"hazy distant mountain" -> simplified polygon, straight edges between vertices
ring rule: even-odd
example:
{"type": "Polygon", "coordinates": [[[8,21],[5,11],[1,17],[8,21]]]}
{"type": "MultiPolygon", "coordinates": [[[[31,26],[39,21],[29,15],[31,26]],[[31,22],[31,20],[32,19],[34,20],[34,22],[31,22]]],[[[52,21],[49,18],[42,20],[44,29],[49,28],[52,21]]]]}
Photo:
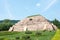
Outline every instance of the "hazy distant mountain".
{"type": "MultiPolygon", "coordinates": [[[[10,20],[11,21],[9,22],[16,23],[21,20],[10,20]]],[[[0,24],[1,23],[5,20],[0,20],[0,24]]]]}

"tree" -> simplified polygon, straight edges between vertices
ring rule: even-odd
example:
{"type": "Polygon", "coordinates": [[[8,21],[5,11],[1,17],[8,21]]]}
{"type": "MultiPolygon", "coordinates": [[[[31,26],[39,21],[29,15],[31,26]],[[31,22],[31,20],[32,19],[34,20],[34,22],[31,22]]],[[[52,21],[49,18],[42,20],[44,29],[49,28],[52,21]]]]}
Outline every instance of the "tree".
{"type": "Polygon", "coordinates": [[[2,21],[4,22],[0,23],[0,31],[5,31],[9,29],[13,24],[9,19],[5,19],[5,20],[2,21]]]}
{"type": "Polygon", "coordinates": [[[60,22],[56,19],[51,22],[58,27],[60,30],[60,22]]]}

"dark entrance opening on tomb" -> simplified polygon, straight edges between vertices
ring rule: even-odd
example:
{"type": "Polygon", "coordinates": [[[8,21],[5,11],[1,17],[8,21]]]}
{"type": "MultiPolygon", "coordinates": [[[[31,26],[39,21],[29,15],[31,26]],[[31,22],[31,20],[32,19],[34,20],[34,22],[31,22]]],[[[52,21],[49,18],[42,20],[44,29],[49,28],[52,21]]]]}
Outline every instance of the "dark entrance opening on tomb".
{"type": "Polygon", "coordinates": [[[30,18],[29,20],[31,21],[34,20],[30,18]]]}

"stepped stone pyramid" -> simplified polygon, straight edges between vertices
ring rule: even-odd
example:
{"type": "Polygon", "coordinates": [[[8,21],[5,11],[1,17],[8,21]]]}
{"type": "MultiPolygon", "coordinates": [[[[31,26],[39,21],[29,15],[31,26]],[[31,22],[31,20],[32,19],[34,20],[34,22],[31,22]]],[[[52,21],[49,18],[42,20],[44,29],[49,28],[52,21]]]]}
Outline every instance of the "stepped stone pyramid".
{"type": "Polygon", "coordinates": [[[42,30],[49,30],[47,31],[57,30],[57,27],[52,23],[51,23],[46,19],[42,16],[40,15],[33,15],[35,16],[30,16],[20,21],[11,27],[10,27],[9,31],[26,31],[27,28],[29,31],[33,31],[42,30]]]}

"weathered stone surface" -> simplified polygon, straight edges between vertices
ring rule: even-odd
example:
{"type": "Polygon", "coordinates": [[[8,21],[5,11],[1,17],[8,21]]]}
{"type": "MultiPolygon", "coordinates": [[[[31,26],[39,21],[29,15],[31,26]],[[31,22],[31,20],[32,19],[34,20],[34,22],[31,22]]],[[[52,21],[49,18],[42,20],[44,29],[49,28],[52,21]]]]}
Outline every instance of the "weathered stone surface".
{"type": "Polygon", "coordinates": [[[49,30],[47,31],[56,30],[58,28],[53,24],[47,21],[47,19],[46,19],[42,16],[34,16],[32,17],[25,18],[25,19],[20,21],[14,25],[8,30],[11,31],[26,31],[26,29],[30,30],[30,31],[43,30],[49,30]]]}

